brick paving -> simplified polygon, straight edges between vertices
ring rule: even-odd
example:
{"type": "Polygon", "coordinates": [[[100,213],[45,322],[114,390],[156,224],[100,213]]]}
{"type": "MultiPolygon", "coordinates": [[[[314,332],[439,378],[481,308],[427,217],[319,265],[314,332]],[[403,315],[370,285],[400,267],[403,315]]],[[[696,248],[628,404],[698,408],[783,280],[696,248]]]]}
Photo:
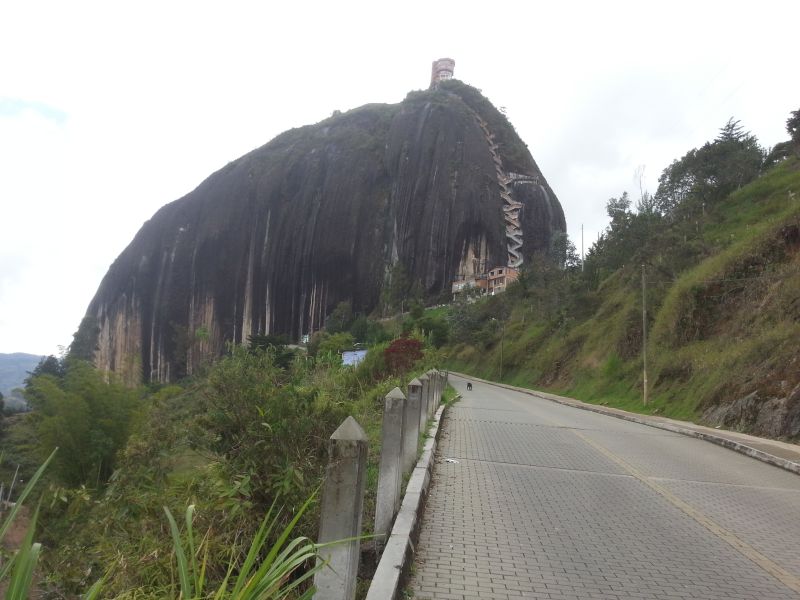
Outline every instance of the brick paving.
{"type": "Polygon", "coordinates": [[[467,393],[463,379],[451,378],[464,397],[446,416],[408,591],[417,599],[519,599],[524,598],[757,599],[800,598],[800,594],[752,560],[753,553],[800,582],[800,477],[706,442],[478,383],[467,393]],[[676,499],[742,541],[747,551],[739,551],[677,506],[676,499]]]}

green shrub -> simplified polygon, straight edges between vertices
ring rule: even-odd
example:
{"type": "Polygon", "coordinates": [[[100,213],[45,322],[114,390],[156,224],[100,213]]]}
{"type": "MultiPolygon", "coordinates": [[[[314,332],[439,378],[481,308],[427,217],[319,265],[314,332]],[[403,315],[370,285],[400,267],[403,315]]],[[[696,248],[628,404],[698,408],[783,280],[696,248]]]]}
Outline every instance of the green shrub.
{"type": "Polygon", "coordinates": [[[423,333],[424,336],[429,336],[431,344],[436,348],[440,348],[449,340],[450,332],[450,328],[447,321],[443,317],[425,316],[417,320],[416,325],[423,333]]]}
{"type": "Polygon", "coordinates": [[[231,472],[248,474],[255,502],[268,507],[276,495],[281,495],[288,507],[299,507],[310,492],[308,485],[316,486],[326,454],[328,437],[346,416],[343,406],[327,399],[313,387],[290,385],[292,374],[288,375],[276,366],[270,353],[262,351],[249,352],[235,347],[231,354],[217,363],[211,370],[201,392],[203,410],[198,429],[208,446],[226,458],[231,472]]]}

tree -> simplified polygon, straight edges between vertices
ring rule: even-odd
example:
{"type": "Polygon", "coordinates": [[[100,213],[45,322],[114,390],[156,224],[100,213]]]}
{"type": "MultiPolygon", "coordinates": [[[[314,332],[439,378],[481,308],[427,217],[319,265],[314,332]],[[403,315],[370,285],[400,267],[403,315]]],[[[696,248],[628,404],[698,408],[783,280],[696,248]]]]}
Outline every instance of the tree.
{"type": "Polygon", "coordinates": [[[763,168],[765,170],[770,168],[789,157],[793,154],[793,143],[790,141],[786,141],[777,144],[769,150],[765,158],[763,168]]]}
{"type": "Polygon", "coordinates": [[[359,315],[353,322],[350,328],[350,332],[356,342],[372,345],[387,341],[391,339],[381,323],[370,319],[363,315],[359,315]]]}
{"type": "Polygon", "coordinates": [[[359,315],[353,322],[350,328],[350,332],[356,342],[366,343],[371,333],[371,322],[363,315],[359,315]]]}
{"type": "Polygon", "coordinates": [[[26,382],[35,377],[42,375],[51,375],[58,379],[62,379],[65,373],[65,369],[63,361],[52,355],[47,356],[42,358],[32,372],[29,372],[29,376],[26,380],[26,382]]]}
{"type": "Polygon", "coordinates": [[[423,357],[422,348],[422,342],[413,338],[406,337],[394,340],[384,351],[384,357],[387,367],[392,374],[398,375],[408,372],[414,365],[419,360],[423,357]]]}
{"type": "Polygon", "coordinates": [[[616,224],[624,223],[630,215],[630,211],[631,201],[627,191],[624,191],[622,195],[618,198],[611,198],[607,201],[606,208],[606,212],[611,219],[612,227],[616,224]]]}
{"type": "Polygon", "coordinates": [[[756,137],[743,129],[738,120],[731,118],[721,130],[718,136],[708,149],[707,176],[713,183],[711,184],[714,189],[711,200],[718,201],[758,177],[766,154],[763,148],[759,145],[756,137]]]}
{"type": "Polygon", "coordinates": [[[666,168],[659,178],[659,185],[655,197],[655,206],[662,215],[668,215],[675,219],[704,211],[705,207],[717,203],[733,192],[756,178],[761,172],[766,153],[753,135],[743,129],[739,122],[731,118],[721,129],[715,140],[689,152],[666,168]]]}
{"type": "Polygon", "coordinates": [[[101,374],[85,361],[69,359],[63,364],[63,378],[44,372],[29,378],[24,395],[34,410],[33,421],[44,457],[49,455],[55,447],[61,448],[54,460],[54,471],[65,484],[73,486],[83,485],[98,486],[106,481],[113,471],[117,453],[126,443],[139,408],[137,392],[115,382],[106,382],[101,374]]]}
{"type": "Polygon", "coordinates": [[[637,202],[636,209],[637,214],[645,214],[652,215],[657,213],[657,203],[655,197],[647,191],[644,191],[637,202]]]}
{"type": "Polygon", "coordinates": [[[405,267],[402,263],[398,262],[389,269],[386,280],[384,284],[381,296],[382,311],[385,315],[388,311],[398,310],[402,312],[405,308],[407,298],[411,283],[408,273],[405,267]]]}
{"type": "Polygon", "coordinates": [[[332,334],[325,331],[315,333],[308,346],[308,352],[310,356],[320,358],[339,360],[341,352],[352,348],[354,344],[353,336],[349,333],[345,332],[340,332],[332,334]]]}
{"type": "Polygon", "coordinates": [[[424,303],[417,299],[413,299],[410,304],[410,315],[413,319],[418,320],[423,317],[425,310],[424,303]]]}
{"type": "Polygon", "coordinates": [[[295,357],[295,352],[291,349],[287,347],[288,341],[286,337],[282,335],[273,335],[255,334],[248,337],[249,348],[250,352],[263,351],[271,352],[273,358],[274,364],[281,369],[288,369],[295,357]]]}
{"type": "MultiPolygon", "coordinates": [[[[576,248],[566,232],[555,231],[551,239],[549,253],[544,258],[548,265],[552,267],[570,269],[580,266],[581,261],[576,248]]],[[[531,285],[532,270],[524,267],[517,281],[519,287],[526,289],[531,285]]],[[[542,263],[534,259],[534,263],[542,263]]]]}
{"type": "Polygon", "coordinates": [[[430,336],[430,342],[434,347],[439,348],[445,344],[449,338],[450,329],[446,320],[443,317],[425,316],[417,320],[417,326],[426,336],[430,336]]]}
{"type": "Polygon", "coordinates": [[[458,343],[469,342],[473,341],[473,336],[480,324],[480,320],[475,302],[478,296],[478,291],[467,290],[457,295],[455,300],[451,305],[447,315],[447,319],[450,326],[451,340],[458,343]]]}
{"type": "Polygon", "coordinates": [[[674,160],[662,173],[659,177],[659,184],[655,196],[655,207],[662,215],[674,215],[679,206],[684,206],[691,197],[697,178],[693,168],[697,160],[697,149],[691,150],[679,160],[674,160]]]}
{"type": "Polygon", "coordinates": [[[349,301],[343,301],[338,303],[332,312],[328,316],[325,323],[325,329],[330,333],[335,333],[347,331],[353,320],[352,306],[349,301]]]}
{"type": "Polygon", "coordinates": [[[318,349],[318,354],[340,354],[344,351],[352,348],[354,344],[353,336],[349,333],[345,332],[340,332],[323,338],[318,349]]]}
{"type": "Polygon", "coordinates": [[[800,156],[800,109],[790,112],[790,116],[786,123],[786,129],[790,136],[791,141],[798,156],[800,156]]]}
{"type": "Polygon", "coordinates": [[[743,129],[745,128],[740,125],[740,121],[731,117],[725,125],[721,128],[716,140],[719,142],[737,142],[746,138],[751,135],[743,129]]]}

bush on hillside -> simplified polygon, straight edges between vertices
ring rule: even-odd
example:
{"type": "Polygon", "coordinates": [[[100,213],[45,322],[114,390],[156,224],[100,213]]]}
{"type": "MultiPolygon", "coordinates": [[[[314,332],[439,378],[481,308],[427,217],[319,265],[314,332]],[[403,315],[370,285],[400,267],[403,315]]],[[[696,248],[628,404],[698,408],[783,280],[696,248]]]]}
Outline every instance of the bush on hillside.
{"type": "Polygon", "coordinates": [[[440,348],[448,341],[450,333],[450,329],[447,321],[442,316],[423,316],[416,321],[416,326],[421,330],[423,334],[430,339],[430,343],[436,348],[440,348]]]}
{"type": "Polygon", "coordinates": [[[316,388],[289,385],[291,374],[287,374],[275,364],[273,354],[268,351],[249,352],[235,347],[231,354],[217,363],[212,369],[202,390],[203,412],[198,430],[208,446],[225,457],[232,472],[248,474],[254,499],[264,506],[269,505],[276,495],[280,495],[289,508],[299,507],[311,491],[308,486],[319,480],[321,467],[325,461],[328,438],[346,416],[342,406],[321,399],[316,388]]]}
{"type": "Polygon", "coordinates": [[[138,393],[112,380],[108,382],[89,363],[79,360],[69,359],[59,366],[61,376],[49,373],[32,375],[27,382],[25,396],[34,411],[31,415],[43,458],[47,457],[57,446],[60,450],[53,462],[52,472],[66,485],[98,487],[106,482],[114,470],[118,451],[124,447],[140,409],[138,393]]]}
{"type": "Polygon", "coordinates": [[[416,339],[407,337],[395,339],[384,351],[384,357],[386,365],[391,374],[398,375],[407,373],[414,365],[417,361],[421,360],[423,356],[422,349],[422,342],[416,339]]]}

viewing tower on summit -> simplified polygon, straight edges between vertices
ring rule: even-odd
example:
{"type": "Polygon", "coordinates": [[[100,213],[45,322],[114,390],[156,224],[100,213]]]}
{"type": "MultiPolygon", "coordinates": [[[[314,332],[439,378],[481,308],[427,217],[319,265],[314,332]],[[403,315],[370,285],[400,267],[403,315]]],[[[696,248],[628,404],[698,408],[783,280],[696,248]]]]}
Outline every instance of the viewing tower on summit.
{"type": "Polygon", "coordinates": [[[453,78],[455,62],[453,59],[447,58],[443,58],[433,61],[432,66],[430,87],[433,88],[438,82],[453,78]]]}

